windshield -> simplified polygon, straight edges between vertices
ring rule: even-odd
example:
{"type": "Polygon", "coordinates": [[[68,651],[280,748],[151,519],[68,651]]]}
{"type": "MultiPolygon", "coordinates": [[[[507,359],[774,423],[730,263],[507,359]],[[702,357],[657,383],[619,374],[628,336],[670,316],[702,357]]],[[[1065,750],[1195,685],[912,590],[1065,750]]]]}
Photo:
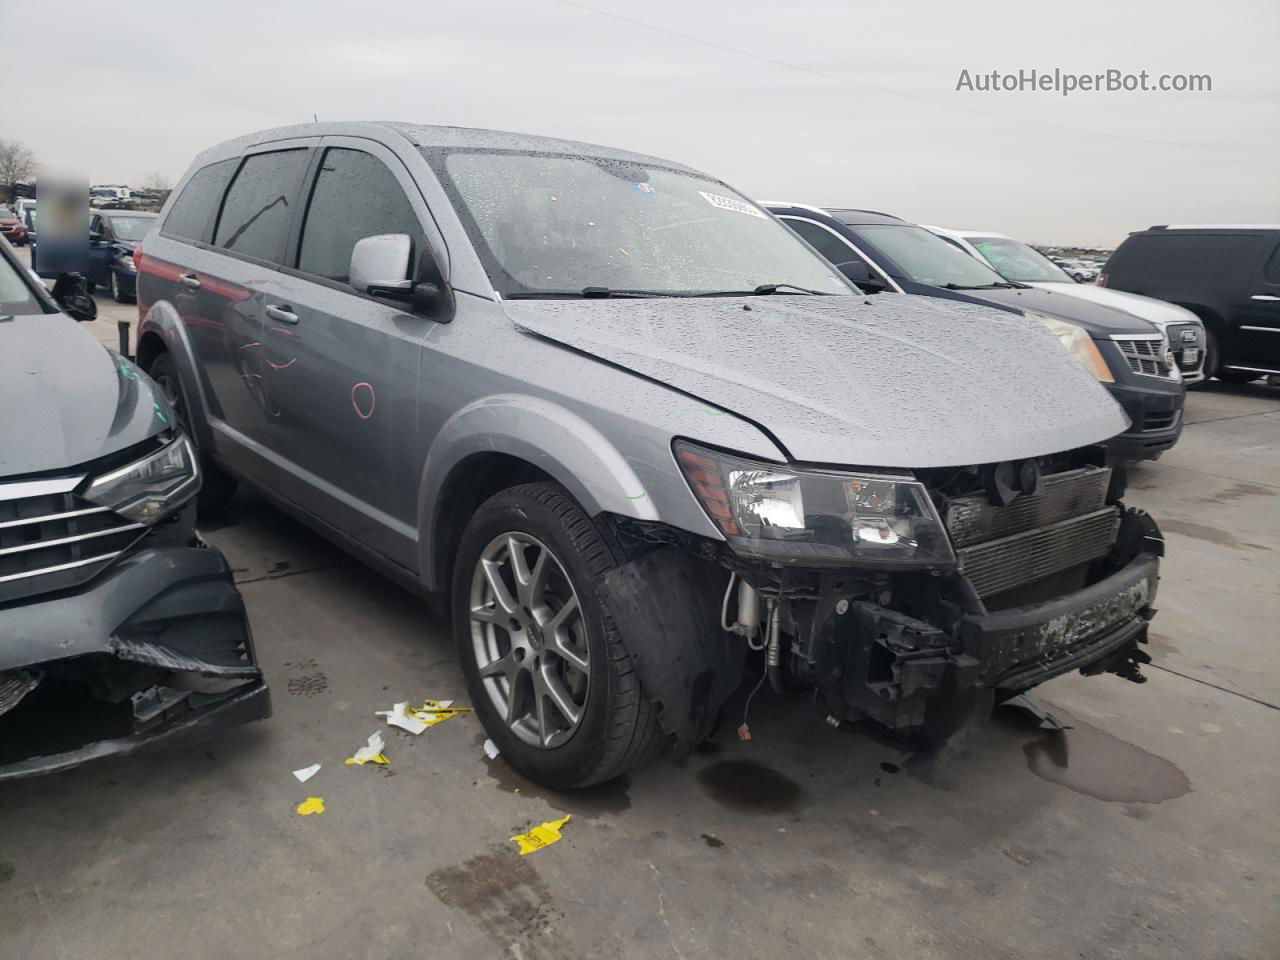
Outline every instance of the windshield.
{"type": "Polygon", "coordinates": [[[896,264],[897,275],[918,283],[937,286],[980,287],[1004,284],[1005,279],[988,267],[929,231],[911,224],[871,224],[854,226],[855,231],[893,263],[884,265],[891,274],[896,264]]]}
{"type": "Polygon", "coordinates": [[[986,237],[972,237],[965,237],[992,265],[1001,275],[1010,280],[1027,283],[1042,282],[1058,282],[1069,283],[1073,280],[1065,272],[1046,257],[1024,242],[1008,238],[986,237]]]}
{"type": "Polygon", "coordinates": [[[22,277],[17,266],[6,256],[0,255],[0,317],[16,315],[27,315],[45,313],[45,309],[36,299],[22,277]]]}
{"type": "Polygon", "coordinates": [[[112,232],[116,239],[133,242],[141,240],[154,222],[152,218],[134,217],[110,217],[109,220],[112,232]]]}
{"type": "Polygon", "coordinates": [[[848,284],[770,215],[718,182],[659,167],[584,156],[518,152],[425,150],[454,202],[494,284],[502,296],[578,296],[585,288],[677,295],[750,292],[763,285],[783,284],[826,293],[853,294],[848,284]]]}

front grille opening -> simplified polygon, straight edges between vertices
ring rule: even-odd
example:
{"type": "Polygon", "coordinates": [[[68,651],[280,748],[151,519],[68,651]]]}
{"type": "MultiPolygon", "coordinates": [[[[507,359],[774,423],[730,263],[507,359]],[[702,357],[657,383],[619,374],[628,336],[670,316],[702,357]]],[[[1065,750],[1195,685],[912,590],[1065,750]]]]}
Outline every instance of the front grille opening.
{"type": "Polygon", "coordinates": [[[1168,375],[1161,358],[1164,351],[1163,339],[1121,338],[1112,338],[1124,356],[1131,371],[1136,374],[1163,377],[1168,375]]]}
{"type": "Polygon", "coordinates": [[[128,520],[108,509],[91,503],[70,492],[44,493],[23,497],[4,497],[5,487],[0,484],[0,604],[42,593],[78,585],[92,578],[123,552],[145,532],[145,526],[128,520]]]}

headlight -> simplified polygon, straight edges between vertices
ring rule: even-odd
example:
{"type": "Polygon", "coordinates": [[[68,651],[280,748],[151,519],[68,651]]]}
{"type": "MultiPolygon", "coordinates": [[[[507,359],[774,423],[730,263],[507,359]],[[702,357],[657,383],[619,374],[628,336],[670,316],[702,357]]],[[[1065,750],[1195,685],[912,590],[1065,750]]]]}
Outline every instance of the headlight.
{"type": "Polygon", "coordinates": [[[152,523],[188,499],[198,490],[200,481],[197,459],[188,437],[180,436],[162,449],[133,463],[94,479],[83,496],[90,501],[110,508],[131,520],[152,523]]]}
{"type": "Polygon", "coordinates": [[[937,513],[922,484],[909,477],[796,470],[783,466],[751,461],[677,440],[674,453],[695,496],[736,553],[784,563],[823,565],[859,565],[875,567],[928,567],[954,564],[954,553],[937,513]]]}
{"type": "Polygon", "coordinates": [[[1114,383],[1115,379],[1097,347],[1084,329],[1067,321],[1035,313],[1026,313],[1027,318],[1039,320],[1046,325],[1072,357],[1101,382],[1114,383]]]}

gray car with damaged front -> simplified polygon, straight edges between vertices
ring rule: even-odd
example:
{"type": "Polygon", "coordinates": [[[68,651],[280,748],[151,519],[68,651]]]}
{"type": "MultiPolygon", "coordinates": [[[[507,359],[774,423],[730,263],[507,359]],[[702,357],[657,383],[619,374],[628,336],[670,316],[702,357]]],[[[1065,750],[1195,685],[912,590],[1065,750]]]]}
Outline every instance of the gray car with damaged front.
{"type": "MultiPolygon", "coordinates": [[[[105,348],[52,300],[0,239],[0,522],[0,780],[65,769],[89,760],[159,744],[188,743],[225,727],[270,715],[269,694],[256,660],[244,606],[223,555],[203,543],[194,532],[194,499],[201,483],[196,456],[164,395],[132,362],[105,348]]],[[[68,309],[93,308],[82,279],[54,287],[68,292],[68,309]]]]}
{"type": "Polygon", "coordinates": [[[202,507],[216,510],[242,480],[396,580],[447,605],[468,690],[480,718],[507,760],[534,780],[561,788],[615,777],[670,745],[685,750],[711,734],[728,696],[755,669],[781,689],[814,689],[827,720],[919,742],[943,738],[974,714],[1069,669],[1137,675],[1163,547],[1154,522],[1122,505],[1123,475],[1107,465],[1103,442],[1127,428],[1126,416],[1040,321],[959,303],[867,300],[768,213],[721,181],[669,161],[591,145],[520,135],[385,122],[286,127],[227,142],[199,155],[140,248],[140,362],[164,386],[199,447],[207,478],[202,507]]]}

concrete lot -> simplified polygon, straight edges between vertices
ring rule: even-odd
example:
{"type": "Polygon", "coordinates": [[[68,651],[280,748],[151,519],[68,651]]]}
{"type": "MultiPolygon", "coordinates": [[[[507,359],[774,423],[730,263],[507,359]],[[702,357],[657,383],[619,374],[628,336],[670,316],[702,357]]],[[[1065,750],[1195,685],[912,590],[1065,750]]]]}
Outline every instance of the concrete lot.
{"type": "MultiPolygon", "coordinates": [[[[1130,501],[1152,511],[1169,540],[1147,684],[1068,675],[1042,687],[1041,698],[1075,727],[1049,735],[1004,719],[968,733],[937,758],[913,758],[823,726],[806,699],[762,693],[751,710],[752,743],[729,737],[682,763],[663,761],[623,782],[577,795],[550,795],[484,758],[480,726],[465,714],[415,737],[387,729],[389,768],[347,767],[341,761],[382,725],[372,712],[399,700],[466,696],[445,629],[422,604],[251,496],[241,496],[224,524],[206,533],[236,568],[274,695],[275,717],[187,752],[150,753],[0,787],[0,956],[18,958],[127,957],[141,950],[186,958],[560,958],[886,957],[903,958],[1275,958],[1280,951],[1280,389],[1216,385],[1190,395],[1184,439],[1163,461],[1134,470],[1130,501]],[[521,859],[508,836],[572,812],[561,843],[521,859]],[[307,796],[324,797],[325,813],[302,818],[293,808],[307,796]],[[316,761],[324,768],[303,786],[289,772],[316,761]]],[[[93,324],[104,341],[116,342],[109,317],[93,324]]]]}

